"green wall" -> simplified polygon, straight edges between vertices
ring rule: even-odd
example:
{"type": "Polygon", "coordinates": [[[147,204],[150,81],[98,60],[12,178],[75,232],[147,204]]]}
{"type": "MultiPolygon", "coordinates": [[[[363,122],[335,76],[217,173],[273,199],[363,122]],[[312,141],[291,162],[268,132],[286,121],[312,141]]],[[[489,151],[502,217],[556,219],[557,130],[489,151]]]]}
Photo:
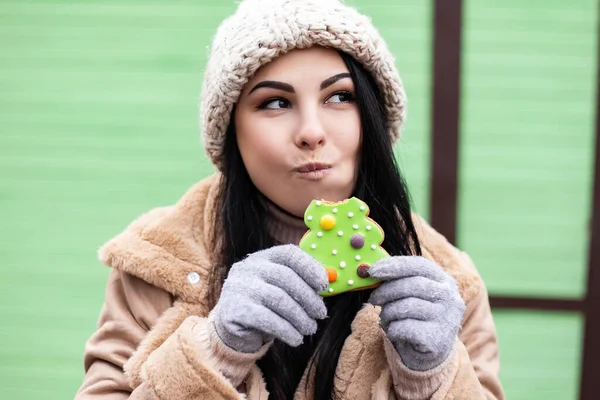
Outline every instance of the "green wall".
{"type": "MultiPolygon", "coordinates": [[[[474,259],[492,295],[581,299],[585,293],[593,163],[596,73],[597,2],[592,0],[557,1],[483,0],[466,0],[464,22],[459,183],[458,242],[474,259]]],[[[562,313],[495,311],[495,319],[498,327],[502,364],[501,377],[509,399],[576,399],[578,395],[583,319],[578,313],[562,313]]]]}
{"type": "MultiPolygon", "coordinates": [[[[199,140],[197,106],[207,44],[219,21],[234,9],[233,1],[11,1],[0,0],[0,211],[3,223],[0,235],[0,399],[62,399],[72,397],[82,379],[82,354],[85,341],[92,332],[103,298],[107,270],[96,260],[95,250],[139,214],[155,206],[173,203],[191,184],[213,171],[203,154],[199,140]]],[[[552,0],[510,1],[467,0],[465,4],[461,131],[459,245],[471,253],[493,294],[581,297],[584,293],[593,139],[596,2],[591,0],[561,1],[552,0]]],[[[428,216],[432,15],[431,1],[356,0],[347,2],[370,14],[394,53],[409,95],[408,120],[399,148],[399,158],[407,176],[417,211],[428,216]]],[[[501,345],[502,377],[509,399],[576,399],[583,319],[578,314],[496,311],[495,315],[501,345]]]]}
{"type": "Polygon", "coordinates": [[[460,244],[472,251],[474,257],[489,259],[480,266],[492,292],[515,295],[581,298],[585,292],[586,280],[588,221],[590,217],[592,177],[594,154],[594,133],[597,3],[593,0],[575,0],[567,2],[506,0],[501,3],[489,0],[469,0],[467,4],[465,23],[461,149],[459,225],[460,244]]]}

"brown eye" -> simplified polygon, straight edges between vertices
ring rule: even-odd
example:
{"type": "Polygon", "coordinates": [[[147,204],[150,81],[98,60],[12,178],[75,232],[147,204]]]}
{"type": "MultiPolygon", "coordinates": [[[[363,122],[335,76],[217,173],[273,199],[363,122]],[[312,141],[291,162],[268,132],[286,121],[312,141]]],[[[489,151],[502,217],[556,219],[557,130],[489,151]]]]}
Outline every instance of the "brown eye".
{"type": "Polygon", "coordinates": [[[339,92],[334,94],[327,99],[326,103],[347,103],[352,101],[355,99],[353,95],[349,92],[339,92]]]}
{"type": "Polygon", "coordinates": [[[273,98],[267,100],[261,104],[258,108],[261,109],[266,109],[273,110],[289,108],[290,107],[290,103],[286,100],[281,98],[273,98]]]}

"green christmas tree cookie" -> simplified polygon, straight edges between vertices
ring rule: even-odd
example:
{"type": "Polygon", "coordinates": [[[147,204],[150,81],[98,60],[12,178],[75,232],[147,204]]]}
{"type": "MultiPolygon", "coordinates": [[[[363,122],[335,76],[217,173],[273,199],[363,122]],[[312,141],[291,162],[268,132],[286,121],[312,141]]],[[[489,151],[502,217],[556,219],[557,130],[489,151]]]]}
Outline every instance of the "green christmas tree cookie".
{"type": "Polygon", "coordinates": [[[367,204],[355,197],[340,202],[330,202],[313,200],[305,212],[304,219],[306,225],[309,229],[300,241],[299,246],[321,262],[327,270],[329,281],[329,285],[326,291],[319,293],[323,296],[330,296],[350,291],[363,289],[377,286],[379,282],[369,276],[369,267],[381,259],[390,255],[380,246],[384,238],[384,232],[378,224],[368,217],[369,209],[367,204]]]}

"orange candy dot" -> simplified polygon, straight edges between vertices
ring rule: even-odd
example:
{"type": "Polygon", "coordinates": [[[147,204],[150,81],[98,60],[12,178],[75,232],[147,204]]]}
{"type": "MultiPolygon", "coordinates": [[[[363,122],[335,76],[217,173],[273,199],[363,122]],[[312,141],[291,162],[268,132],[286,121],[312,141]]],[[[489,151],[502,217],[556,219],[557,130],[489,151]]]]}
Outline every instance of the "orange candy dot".
{"type": "Polygon", "coordinates": [[[328,279],[329,283],[335,282],[337,280],[338,274],[336,270],[332,268],[327,268],[328,279]]]}
{"type": "Polygon", "coordinates": [[[336,223],[335,218],[331,215],[326,215],[322,217],[320,221],[320,225],[323,229],[328,231],[334,228],[336,223]]]}

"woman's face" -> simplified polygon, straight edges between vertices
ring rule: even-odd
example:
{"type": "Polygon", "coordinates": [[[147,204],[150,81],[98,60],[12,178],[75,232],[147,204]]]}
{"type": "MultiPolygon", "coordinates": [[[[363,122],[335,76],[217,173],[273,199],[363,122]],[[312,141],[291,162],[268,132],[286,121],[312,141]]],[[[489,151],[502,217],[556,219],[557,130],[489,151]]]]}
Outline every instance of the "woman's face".
{"type": "Polygon", "coordinates": [[[238,146],[247,171],[254,184],[263,194],[280,207],[297,216],[301,217],[312,199],[323,199],[329,201],[340,201],[350,197],[355,185],[361,141],[360,117],[355,98],[355,90],[346,65],[336,51],[319,47],[303,50],[295,50],[262,67],[246,85],[236,106],[235,119],[238,146]]]}

